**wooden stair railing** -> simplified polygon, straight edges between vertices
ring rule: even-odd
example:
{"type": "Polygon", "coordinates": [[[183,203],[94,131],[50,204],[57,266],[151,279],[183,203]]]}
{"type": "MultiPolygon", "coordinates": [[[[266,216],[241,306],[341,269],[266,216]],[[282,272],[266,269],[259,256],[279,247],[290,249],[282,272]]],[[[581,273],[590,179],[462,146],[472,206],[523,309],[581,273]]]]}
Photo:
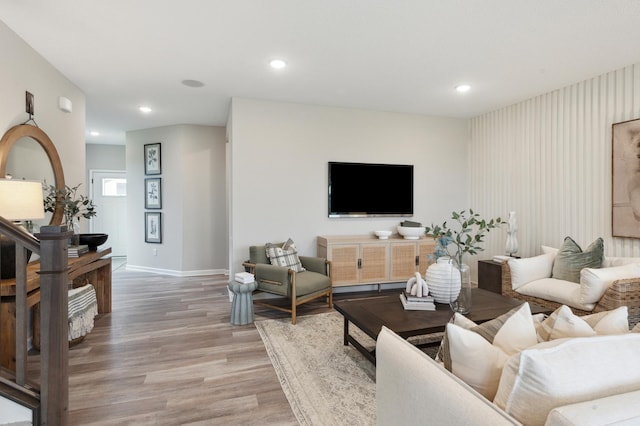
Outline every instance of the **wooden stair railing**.
{"type": "Polygon", "coordinates": [[[67,271],[68,267],[67,239],[70,234],[64,226],[43,226],[35,238],[0,216],[0,233],[16,243],[16,282],[15,309],[16,337],[15,341],[16,367],[13,377],[8,377],[4,374],[0,375],[0,383],[23,393],[28,398],[39,398],[40,406],[33,424],[52,425],[66,425],[68,421],[68,283],[67,271]],[[28,318],[26,274],[27,260],[27,249],[40,255],[40,284],[41,334],[39,386],[27,381],[27,331],[28,318]]]}

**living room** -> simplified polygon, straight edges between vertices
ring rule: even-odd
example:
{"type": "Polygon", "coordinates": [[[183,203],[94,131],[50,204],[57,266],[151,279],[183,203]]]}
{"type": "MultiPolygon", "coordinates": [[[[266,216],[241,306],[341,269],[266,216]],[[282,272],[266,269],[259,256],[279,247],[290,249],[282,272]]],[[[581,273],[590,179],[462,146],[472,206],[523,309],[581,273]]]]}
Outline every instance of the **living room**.
{"type": "MultiPolygon", "coordinates": [[[[472,207],[486,217],[505,216],[510,210],[518,213],[519,256],[527,257],[539,254],[541,245],[559,247],[568,234],[585,247],[599,236],[604,239],[606,255],[640,257],[640,242],[635,239],[612,237],[611,229],[611,124],[640,117],[640,58],[620,55],[615,66],[554,85],[466,118],[437,112],[424,114],[253,98],[249,95],[230,96],[228,121],[222,125],[173,124],[128,129],[126,137],[126,161],[129,183],[127,226],[130,232],[128,262],[133,269],[182,276],[239,272],[250,245],[293,238],[302,254],[315,255],[317,235],[369,234],[378,229],[394,229],[400,219],[331,219],[327,217],[327,162],[332,161],[377,162],[415,165],[415,220],[428,224],[445,221],[452,211],[472,207]],[[144,242],[143,171],[143,144],[161,141],[163,150],[164,232],[162,245],[144,242]]],[[[86,185],[86,117],[91,107],[81,85],[59,71],[5,24],[0,22],[0,45],[7,59],[0,69],[0,123],[4,130],[25,121],[24,90],[36,94],[36,121],[51,137],[62,158],[67,183],[86,185]],[[65,114],[56,107],[60,95],[73,100],[73,111],[65,114]]],[[[483,252],[470,262],[475,272],[475,260],[503,254],[506,233],[498,230],[489,234],[483,252]]],[[[605,46],[611,50],[629,50],[622,46],[605,46]]],[[[554,64],[570,68],[567,60],[554,64]]],[[[541,75],[554,71],[539,69],[541,75]]]]}

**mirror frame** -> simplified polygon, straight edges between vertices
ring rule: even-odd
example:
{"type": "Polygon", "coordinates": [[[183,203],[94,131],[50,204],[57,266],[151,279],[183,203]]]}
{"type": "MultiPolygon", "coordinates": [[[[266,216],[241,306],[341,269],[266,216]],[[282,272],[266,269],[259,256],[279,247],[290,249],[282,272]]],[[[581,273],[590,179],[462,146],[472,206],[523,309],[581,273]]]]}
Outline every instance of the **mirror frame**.
{"type": "MultiPolygon", "coordinates": [[[[40,144],[45,151],[52,167],[54,176],[56,190],[65,191],[65,183],[63,170],[61,161],[57,151],[53,143],[47,134],[39,128],[31,125],[21,124],[23,125],[17,125],[11,128],[5,133],[0,141],[0,177],[5,177],[8,158],[12,147],[20,138],[27,137],[33,139],[40,144]]],[[[64,210],[61,204],[57,203],[56,207],[50,221],[50,225],[61,225],[63,218],[64,210]]]]}

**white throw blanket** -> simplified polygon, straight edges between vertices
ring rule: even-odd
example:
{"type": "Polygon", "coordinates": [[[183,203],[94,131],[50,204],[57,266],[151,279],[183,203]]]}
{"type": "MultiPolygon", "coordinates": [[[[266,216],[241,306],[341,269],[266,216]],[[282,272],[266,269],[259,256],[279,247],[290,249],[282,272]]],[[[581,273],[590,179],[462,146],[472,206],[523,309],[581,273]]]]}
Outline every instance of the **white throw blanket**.
{"type": "Polygon", "coordinates": [[[94,287],[90,284],[74,289],[68,291],[68,327],[69,341],[76,339],[80,337],[84,336],[92,330],[94,325],[94,317],[98,314],[96,294],[94,287]]]}

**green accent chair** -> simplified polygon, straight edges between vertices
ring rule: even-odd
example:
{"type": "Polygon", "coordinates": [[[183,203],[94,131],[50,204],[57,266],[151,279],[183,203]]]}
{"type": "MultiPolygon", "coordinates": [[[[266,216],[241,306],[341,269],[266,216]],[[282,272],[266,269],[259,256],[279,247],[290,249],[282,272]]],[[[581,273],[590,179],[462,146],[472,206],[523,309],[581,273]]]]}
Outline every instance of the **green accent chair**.
{"type": "Polygon", "coordinates": [[[303,256],[298,256],[306,271],[297,272],[286,267],[272,265],[266,255],[266,245],[250,246],[250,260],[242,264],[250,273],[254,274],[257,285],[257,291],[260,291],[281,296],[287,300],[287,304],[278,303],[282,298],[254,299],[254,304],[268,307],[282,311],[291,313],[292,324],[296,325],[296,314],[297,306],[321,297],[326,297],[329,308],[333,307],[332,293],[331,262],[323,258],[303,256]]]}

